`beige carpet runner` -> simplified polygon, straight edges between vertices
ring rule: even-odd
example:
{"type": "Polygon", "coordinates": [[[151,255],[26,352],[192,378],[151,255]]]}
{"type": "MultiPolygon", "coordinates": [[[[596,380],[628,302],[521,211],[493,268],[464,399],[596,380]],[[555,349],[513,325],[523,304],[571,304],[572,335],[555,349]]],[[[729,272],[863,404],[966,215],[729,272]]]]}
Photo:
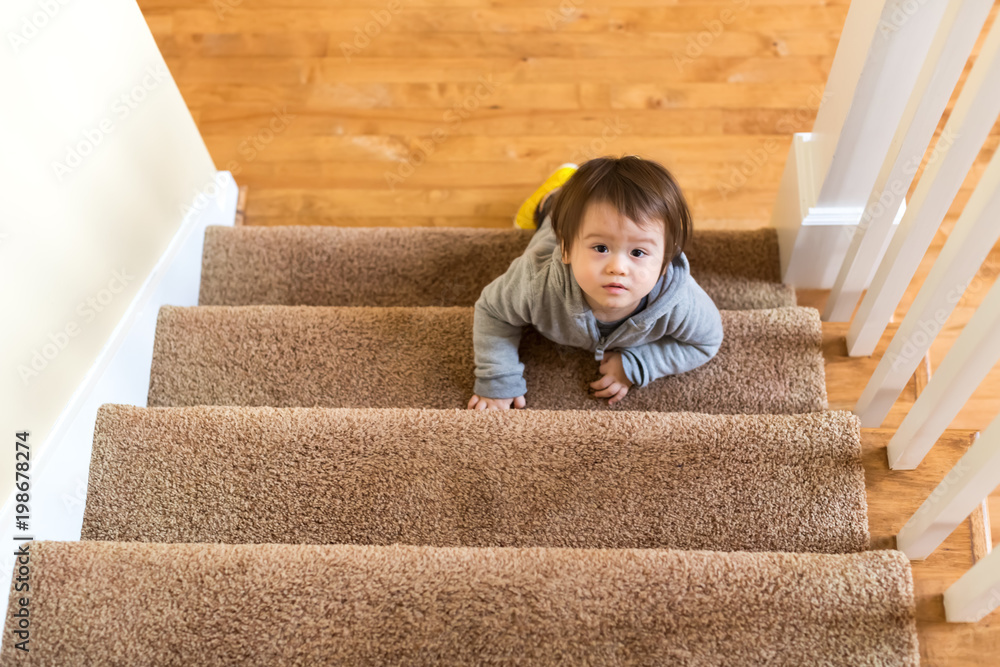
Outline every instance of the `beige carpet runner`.
{"type": "Polygon", "coordinates": [[[906,557],[895,551],[878,551],[846,555],[644,550],[326,545],[258,545],[35,542],[31,545],[33,646],[29,655],[14,656],[12,616],[7,618],[2,664],[51,665],[425,665],[520,664],[543,665],[918,665],[910,573],[906,557]]]}
{"type": "MultiPolygon", "coordinates": [[[[534,232],[523,230],[434,227],[391,228],[387,227],[363,228],[310,226],[248,227],[211,226],[206,229],[200,299],[200,305],[251,305],[258,304],[335,306],[473,306],[483,287],[505,272],[511,261],[522,253],[534,232]]],[[[771,308],[796,305],[794,289],[781,284],[776,230],[765,228],[751,231],[698,230],[686,251],[694,277],[721,309],[771,308]]]]}
{"type": "MultiPolygon", "coordinates": [[[[379,407],[464,408],[472,395],[474,363],[472,339],[473,308],[350,308],[294,306],[203,306],[186,308],[165,306],[159,312],[153,355],[148,405],[152,406],[231,405],[286,407],[379,407]]],[[[630,392],[623,402],[609,407],[607,400],[588,393],[590,383],[600,377],[594,356],[585,350],[557,345],[527,327],[520,346],[527,384],[526,405],[532,409],[687,411],[710,413],[799,413],[823,410],[827,407],[819,314],[814,308],[786,308],[721,312],[725,338],[719,353],[705,365],[681,375],[664,377],[630,392]]]]}
{"type": "Polygon", "coordinates": [[[157,408],[104,405],[97,422],[82,539],[161,542],[413,544],[439,546],[526,546],[850,552],[869,548],[859,418],[845,411],[791,415],[730,416],[683,413],[496,411],[391,409],[157,408]]]}
{"type": "Polygon", "coordinates": [[[636,388],[613,408],[587,391],[600,366],[588,351],[553,344],[528,327],[521,341],[528,410],[466,411],[473,385],[472,307],[482,290],[522,252],[532,232],[462,228],[210,227],[205,235],[200,307],[163,306],[158,315],[147,407],[103,405],[96,426],[81,542],[30,542],[31,652],[15,649],[20,592],[12,588],[0,662],[4,665],[635,665],[915,665],[919,664],[911,567],[899,551],[870,551],[859,419],[848,411],[828,411],[819,312],[795,306],[794,290],[780,284],[777,232],[699,230],[687,251],[693,275],[721,308],[725,340],[717,356],[699,369],[636,388]]]}

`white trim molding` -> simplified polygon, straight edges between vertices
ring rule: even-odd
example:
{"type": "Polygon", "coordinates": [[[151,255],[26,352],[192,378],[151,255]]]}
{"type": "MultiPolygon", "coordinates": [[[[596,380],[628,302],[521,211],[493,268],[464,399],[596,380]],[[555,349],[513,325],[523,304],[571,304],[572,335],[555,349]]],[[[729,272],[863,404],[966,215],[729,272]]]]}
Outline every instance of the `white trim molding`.
{"type": "MultiPolygon", "coordinates": [[[[795,133],[770,224],[777,229],[780,250],[782,282],[799,288],[828,289],[833,287],[864,211],[864,206],[846,207],[827,207],[811,206],[808,202],[815,202],[818,194],[815,174],[819,148],[812,133],[795,133]]],[[[892,238],[890,232],[865,283],[866,288],[892,238]]],[[[906,203],[903,197],[893,222],[893,233],[906,211],[906,203]]]]}

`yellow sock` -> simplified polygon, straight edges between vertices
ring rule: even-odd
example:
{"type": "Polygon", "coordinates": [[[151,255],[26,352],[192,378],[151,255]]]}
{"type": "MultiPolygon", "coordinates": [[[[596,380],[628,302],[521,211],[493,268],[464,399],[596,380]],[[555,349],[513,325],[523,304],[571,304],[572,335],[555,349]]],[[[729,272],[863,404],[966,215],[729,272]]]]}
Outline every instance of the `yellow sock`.
{"type": "Polygon", "coordinates": [[[556,169],[531,196],[526,199],[519,209],[514,219],[514,226],[523,229],[534,229],[536,225],[534,218],[535,210],[547,193],[563,185],[573,174],[578,168],[576,164],[566,163],[556,169]]]}

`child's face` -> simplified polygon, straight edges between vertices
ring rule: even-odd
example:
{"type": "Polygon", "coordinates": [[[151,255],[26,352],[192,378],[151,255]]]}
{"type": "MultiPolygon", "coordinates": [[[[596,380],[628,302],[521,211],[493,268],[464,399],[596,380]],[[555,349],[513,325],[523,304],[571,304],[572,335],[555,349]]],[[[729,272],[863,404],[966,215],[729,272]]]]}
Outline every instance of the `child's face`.
{"type": "Polygon", "coordinates": [[[592,202],[586,206],[579,234],[573,245],[573,250],[568,255],[563,247],[562,262],[571,265],[573,273],[596,317],[602,321],[613,321],[628,316],[659,281],[664,253],[663,223],[645,230],[616,210],[611,204],[604,202],[592,202]],[[611,283],[621,284],[621,289],[607,287],[611,283]]]}

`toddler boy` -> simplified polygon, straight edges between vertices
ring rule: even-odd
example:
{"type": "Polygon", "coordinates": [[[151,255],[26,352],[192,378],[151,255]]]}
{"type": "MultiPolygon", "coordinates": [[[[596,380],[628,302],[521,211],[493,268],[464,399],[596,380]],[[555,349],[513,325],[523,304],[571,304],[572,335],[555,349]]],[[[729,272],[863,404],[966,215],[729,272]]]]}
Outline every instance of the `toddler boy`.
{"type": "Polygon", "coordinates": [[[656,162],[629,156],[596,158],[585,163],[539,207],[538,228],[523,254],[513,261],[507,271],[485,287],[475,305],[473,335],[476,379],[469,409],[525,408],[526,385],[518,352],[523,326],[532,325],[541,335],[558,343],[594,351],[602,378],[590,384],[598,398],[609,397],[609,405],[621,401],[632,386],[643,387],[660,377],[687,372],[713,359],[723,340],[721,316],[713,301],[691,277],[684,248],[691,234],[691,216],[683,195],[669,172],[656,162]]]}

